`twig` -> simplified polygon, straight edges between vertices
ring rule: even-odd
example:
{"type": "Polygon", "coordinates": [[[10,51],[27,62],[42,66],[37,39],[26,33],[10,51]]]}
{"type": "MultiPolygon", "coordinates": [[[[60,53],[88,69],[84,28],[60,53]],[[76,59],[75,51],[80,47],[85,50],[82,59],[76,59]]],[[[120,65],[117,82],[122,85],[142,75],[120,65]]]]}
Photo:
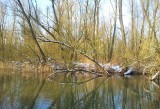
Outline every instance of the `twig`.
{"type": "Polygon", "coordinates": [[[152,76],[150,80],[155,80],[158,76],[160,74],[159,70],[155,75],[152,76]]]}

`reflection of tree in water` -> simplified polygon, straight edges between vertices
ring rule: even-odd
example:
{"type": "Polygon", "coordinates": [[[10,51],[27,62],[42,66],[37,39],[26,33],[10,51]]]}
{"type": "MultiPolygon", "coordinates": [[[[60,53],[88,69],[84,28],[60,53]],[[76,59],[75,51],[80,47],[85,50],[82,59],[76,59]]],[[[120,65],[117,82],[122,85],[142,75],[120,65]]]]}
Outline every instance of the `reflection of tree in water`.
{"type": "Polygon", "coordinates": [[[95,108],[99,108],[97,107],[102,100],[99,100],[100,92],[99,94],[99,89],[104,82],[105,80],[106,82],[107,78],[103,78],[103,79],[99,81],[100,80],[97,80],[93,81],[93,85],[92,83],[93,87],[91,89],[84,91],[87,92],[83,95],[84,96],[77,100],[76,101],[73,106],[74,106],[78,107],[79,105],[84,104],[84,106],[82,107],[86,108],[90,108],[94,109],[95,108]]]}
{"type": "Polygon", "coordinates": [[[5,72],[5,74],[0,75],[0,106],[3,108],[17,108],[15,107],[21,108],[25,107],[26,108],[34,106],[35,101],[43,87],[43,86],[45,83],[45,79],[40,79],[36,80],[35,78],[28,78],[20,77],[22,76],[18,73],[16,73],[14,74],[5,72]]]}
{"type": "MultiPolygon", "coordinates": [[[[132,78],[124,77],[96,78],[80,84],[60,83],[52,81],[47,81],[45,74],[35,74],[27,78],[22,75],[21,76],[17,74],[13,74],[11,75],[0,75],[0,108],[5,105],[5,108],[11,107],[14,108],[37,108],[40,106],[46,105],[46,108],[61,109],[81,109],[85,108],[90,109],[97,109],[124,108],[128,109],[129,108],[138,109],[143,108],[141,109],[155,108],[159,107],[160,103],[159,102],[159,90],[153,83],[142,77],[130,77],[132,78]],[[35,77],[38,75],[38,78],[35,77]]],[[[71,82],[76,81],[71,78],[71,82]]],[[[60,80],[62,81],[64,79],[63,76],[60,80]]]]}
{"type": "Polygon", "coordinates": [[[77,85],[84,84],[97,78],[98,78],[100,77],[93,74],[92,76],[90,73],[91,76],[86,77],[85,74],[81,73],[79,73],[76,75],[69,75],[68,77],[68,73],[58,73],[60,74],[55,74],[47,79],[50,79],[48,80],[55,82],[59,84],[72,84],[77,85]]]}
{"type": "Polygon", "coordinates": [[[46,76],[48,76],[44,73],[39,73],[35,75],[38,75],[38,78],[34,78],[28,81],[30,81],[29,83],[31,84],[26,84],[28,85],[24,87],[21,93],[20,98],[22,102],[21,105],[22,103],[22,107],[20,108],[23,108],[27,106],[27,108],[34,108],[35,104],[36,104],[36,100],[37,100],[46,82],[46,76]]]}
{"type": "MultiPolygon", "coordinates": [[[[5,106],[9,106],[13,107],[14,105],[14,101],[16,94],[17,93],[13,93],[15,89],[16,90],[19,86],[19,84],[15,84],[16,80],[17,79],[12,78],[11,74],[10,76],[7,70],[6,72],[4,69],[4,72],[0,72],[0,108],[5,108],[5,106]]],[[[14,74],[13,76],[15,76],[14,74]]]]}
{"type": "MultiPolygon", "coordinates": [[[[147,108],[156,107],[154,104],[154,100],[158,99],[157,98],[157,97],[150,94],[148,95],[153,98],[147,98],[150,100],[143,100],[148,96],[143,90],[143,86],[142,88],[143,82],[142,84],[143,81],[139,79],[125,78],[109,78],[109,80],[104,82],[101,85],[96,79],[97,86],[95,87],[90,88],[90,90],[86,90],[87,88],[86,84],[81,85],[83,86],[76,87],[77,86],[73,85],[72,84],[69,92],[65,91],[65,94],[61,94],[63,95],[60,97],[62,101],[64,100],[63,104],[59,105],[61,108],[65,108],[61,106],[70,106],[67,108],[77,108],[75,109],[82,108],[90,108],[94,109],[101,108],[134,108],[147,108]],[[82,88],[83,87],[83,90],[78,90],[80,87],[82,88]],[[78,93],[75,94],[75,93],[76,92],[78,93]],[[75,90],[75,92],[74,91],[72,90],[75,90]]],[[[55,103],[56,107],[58,104],[55,103]]]]}

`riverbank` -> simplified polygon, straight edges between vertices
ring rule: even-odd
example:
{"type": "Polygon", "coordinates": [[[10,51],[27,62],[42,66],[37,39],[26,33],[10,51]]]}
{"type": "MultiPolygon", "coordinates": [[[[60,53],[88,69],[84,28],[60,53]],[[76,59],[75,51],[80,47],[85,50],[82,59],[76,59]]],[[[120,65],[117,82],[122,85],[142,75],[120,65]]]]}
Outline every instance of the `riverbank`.
{"type": "MultiPolygon", "coordinates": [[[[14,61],[10,62],[1,62],[0,64],[0,68],[12,69],[17,70],[21,72],[40,72],[53,74],[60,73],[66,73],[69,75],[77,75],[78,73],[86,75],[90,75],[103,76],[104,74],[105,73],[97,68],[96,69],[96,64],[92,63],[88,63],[76,62],[72,63],[73,68],[69,68],[64,64],[59,63],[55,62],[48,62],[44,64],[40,63],[35,64],[25,61],[27,62],[23,62],[14,61]]],[[[157,78],[159,82],[159,73],[157,73],[158,71],[154,73],[150,74],[149,72],[144,72],[146,71],[150,68],[148,67],[141,68],[137,68],[134,66],[122,66],[117,64],[105,63],[99,63],[99,64],[101,67],[102,68],[112,76],[113,75],[117,75],[121,76],[128,75],[146,75],[152,80],[156,80],[157,78]]]]}
{"type": "MultiPolygon", "coordinates": [[[[84,80],[86,82],[91,81],[98,78],[103,78],[106,76],[101,72],[95,72],[95,68],[94,64],[84,63],[77,63],[79,62],[73,63],[75,67],[71,69],[67,69],[67,67],[62,64],[58,63],[46,63],[43,67],[42,64],[32,64],[28,62],[14,62],[16,61],[9,63],[4,63],[0,65],[0,70],[3,71],[4,75],[7,72],[9,72],[16,75],[17,73],[19,74],[26,79],[35,78],[43,79],[55,82],[66,80],[70,82],[61,82],[64,83],[70,83],[77,84],[77,82],[78,81],[84,80]],[[73,80],[71,83],[70,80],[73,80]],[[61,79],[58,79],[59,78],[61,79]]],[[[144,74],[141,72],[140,72],[132,67],[124,68],[118,65],[107,63],[105,64],[100,64],[111,76],[109,77],[116,77],[124,79],[127,77],[134,77],[136,78],[144,74]]],[[[160,77],[159,73],[155,73],[154,75],[149,75],[149,74],[142,76],[152,82],[155,86],[159,88],[160,86],[160,77]]],[[[84,82],[79,82],[78,84],[80,84],[84,82]]]]}

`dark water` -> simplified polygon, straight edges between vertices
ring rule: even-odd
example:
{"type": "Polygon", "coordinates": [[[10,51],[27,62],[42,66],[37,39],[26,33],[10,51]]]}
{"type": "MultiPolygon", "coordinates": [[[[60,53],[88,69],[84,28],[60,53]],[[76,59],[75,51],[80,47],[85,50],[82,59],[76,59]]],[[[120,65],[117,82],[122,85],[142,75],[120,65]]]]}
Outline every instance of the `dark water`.
{"type": "Polygon", "coordinates": [[[70,76],[66,78],[66,75],[58,75],[53,78],[55,79],[46,79],[46,74],[24,73],[0,70],[0,109],[33,109],[31,108],[38,109],[160,109],[160,90],[156,84],[152,82],[147,80],[144,76],[122,77],[115,77],[105,78],[107,77],[93,79],[90,77],[85,78],[83,77],[70,77],[70,76]]]}

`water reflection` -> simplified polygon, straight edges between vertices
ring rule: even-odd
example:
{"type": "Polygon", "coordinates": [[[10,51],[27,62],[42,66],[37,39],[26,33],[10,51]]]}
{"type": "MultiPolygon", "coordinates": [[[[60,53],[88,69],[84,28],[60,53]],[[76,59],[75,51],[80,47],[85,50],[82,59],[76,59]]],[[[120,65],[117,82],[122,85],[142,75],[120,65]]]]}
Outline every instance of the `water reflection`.
{"type": "Polygon", "coordinates": [[[160,92],[159,94],[160,89],[153,83],[141,76],[127,77],[123,77],[97,78],[91,79],[93,78],[79,78],[71,77],[67,77],[67,78],[63,75],[56,76],[56,82],[46,78],[47,75],[43,73],[42,74],[30,73],[23,74],[18,72],[12,73],[12,71],[0,71],[0,108],[3,109],[18,109],[16,108],[23,109],[21,108],[28,109],[32,108],[39,109],[49,109],[47,108],[54,109],[155,109],[160,108],[160,92]],[[70,83],[77,82],[82,84],[70,84],[70,83]]]}

